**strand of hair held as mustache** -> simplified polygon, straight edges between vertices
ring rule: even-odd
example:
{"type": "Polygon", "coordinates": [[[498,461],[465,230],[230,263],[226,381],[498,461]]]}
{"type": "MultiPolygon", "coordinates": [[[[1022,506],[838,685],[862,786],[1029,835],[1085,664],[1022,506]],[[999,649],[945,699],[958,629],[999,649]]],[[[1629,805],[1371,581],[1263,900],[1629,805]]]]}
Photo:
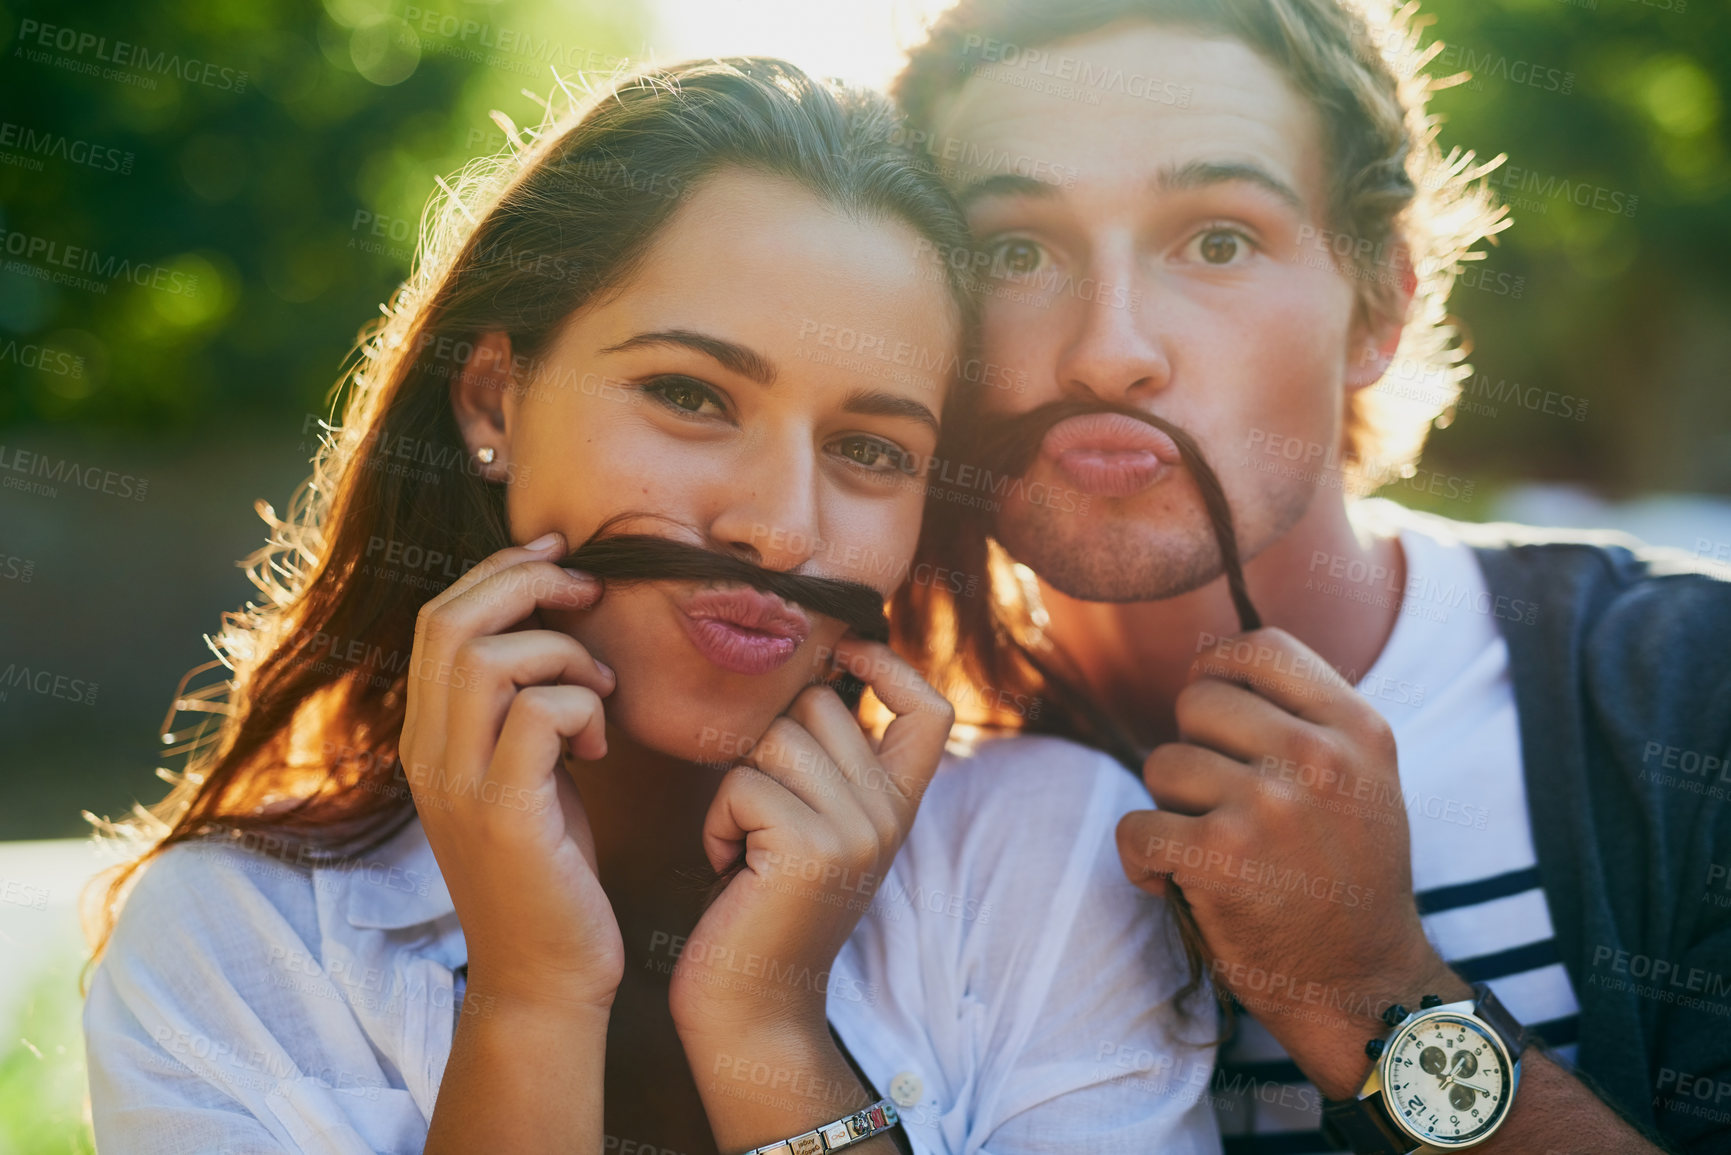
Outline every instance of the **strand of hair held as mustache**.
{"type": "Polygon", "coordinates": [[[611,533],[603,529],[557,563],[590,574],[606,585],[656,581],[695,581],[709,583],[738,583],[762,590],[848,625],[857,636],[870,641],[887,642],[889,631],[881,593],[862,583],[770,570],[740,558],[674,539],[651,534],[611,533]]]}
{"type": "MultiPolygon", "coordinates": [[[[1216,540],[1231,597],[1242,631],[1258,630],[1263,623],[1247,592],[1232,514],[1221,483],[1193,437],[1181,427],[1130,406],[1105,402],[1061,401],[1043,405],[1024,414],[978,423],[962,452],[967,460],[1000,476],[1020,477],[1033,465],[1049,429],[1068,418],[1106,412],[1118,413],[1160,429],[1170,437],[1198,488],[1216,540]]],[[[1186,894],[1176,883],[1169,883],[1167,895],[1192,978],[1181,994],[1182,998],[1199,988],[1209,953],[1205,938],[1186,894]]]]}
{"type": "Polygon", "coordinates": [[[1053,402],[1011,417],[980,421],[974,426],[962,451],[963,459],[991,471],[995,476],[1020,477],[1034,464],[1046,433],[1055,425],[1070,418],[1102,413],[1121,414],[1159,429],[1172,439],[1198,488],[1218,546],[1229,591],[1242,631],[1261,629],[1262,620],[1249,597],[1242,568],[1233,517],[1223,487],[1194,438],[1181,427],[1134,407],[1109,402],[1072,400],[1053,402]]]}

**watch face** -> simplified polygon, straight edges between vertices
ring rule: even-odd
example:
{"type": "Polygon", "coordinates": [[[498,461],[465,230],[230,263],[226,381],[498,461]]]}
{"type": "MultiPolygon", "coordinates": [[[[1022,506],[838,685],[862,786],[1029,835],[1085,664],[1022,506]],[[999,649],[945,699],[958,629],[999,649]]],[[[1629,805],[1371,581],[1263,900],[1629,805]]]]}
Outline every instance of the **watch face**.
{"type": "Polygon", "coordinates": [[[1484,1137],[1501,1122],[1511,1098],[1514,1077],[1501,1042],[1486,1027],[1452,1012],[1421,1016],[1398,1031],[1384,1055],[1383,1091],[1387,1110],[1398,1126],[1426,1145],[1445,1148],[1470,1146],[1484,1137]]]}

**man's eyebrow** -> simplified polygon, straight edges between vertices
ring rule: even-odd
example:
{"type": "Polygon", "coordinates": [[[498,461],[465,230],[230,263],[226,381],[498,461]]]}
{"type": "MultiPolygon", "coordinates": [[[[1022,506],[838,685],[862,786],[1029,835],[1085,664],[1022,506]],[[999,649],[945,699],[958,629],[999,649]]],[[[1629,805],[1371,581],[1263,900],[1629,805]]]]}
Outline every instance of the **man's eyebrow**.
{"type": "Polygon", "coordinates": [[[843,406],[845,411],[857,414],[909,418],[928,425],[935,431],[939,426],[938,418],[927,406],[913,399],[883,391],[863,390],[849,395],[843,406]]]}
{"type": "Polygon", "coordinates": [[[769,359],[749,347],[717,337],[685,329],[672,329],[640,333],[616,344],[600,349],[601,353],[623,352],[645,347],[670,346],[690,349],[708,356],[729,370],[765,386],[773,385],[777,377],[776,367],[769,359]]]}
{"type": "Polygon", "coordinates": [[[1056,184],[1014,173],[999,173],[969,184],[957,193],[957,200],[965,209],[978,200],[995,197],[1026,197],[1045,198],[1057,195],[1060,190],[1056,184]]]}
{"type": "Polygon", "coordinates": [[[1195,160],[1162,168],[1153,182],[1158,191],[1167,192],[1195,190],[1215,185],[1237,182],[1249,183],[1271,193],[1294,209],[1303,211],[1304,199],[1290,185],[1261,166],[1251,162],[1215,162],[1195,160]]]}

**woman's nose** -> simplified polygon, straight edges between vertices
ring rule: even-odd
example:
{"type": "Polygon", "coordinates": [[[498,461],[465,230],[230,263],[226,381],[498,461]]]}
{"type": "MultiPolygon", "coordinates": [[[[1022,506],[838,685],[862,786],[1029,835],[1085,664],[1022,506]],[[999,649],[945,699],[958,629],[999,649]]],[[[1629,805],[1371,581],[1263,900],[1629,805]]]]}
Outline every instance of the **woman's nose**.
{"type": "Polygon", "coordinates": [[[710,523],[710,535],[717,545],[769,570],[790,571],[807,561],[823,547],[816,490],[817,472],[810,437],[782,436],[783,444],[772,446],[760,444],[742,455],[738,468],[729,472],[731,482],[710,523]]]}

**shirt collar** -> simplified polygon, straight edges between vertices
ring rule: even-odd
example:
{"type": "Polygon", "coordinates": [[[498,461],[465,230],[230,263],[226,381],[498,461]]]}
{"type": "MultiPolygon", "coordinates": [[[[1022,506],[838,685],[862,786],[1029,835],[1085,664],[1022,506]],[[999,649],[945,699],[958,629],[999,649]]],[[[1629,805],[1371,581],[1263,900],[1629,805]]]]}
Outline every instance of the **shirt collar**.
{"type": "Polygon", "coordinates": [[[327,885],[347,888],[346,917],[353,927],[395,930],[430,923],[454,913],[454,904],[418,816],[382,846],[337,866],[324,869],[327,885]]]}

